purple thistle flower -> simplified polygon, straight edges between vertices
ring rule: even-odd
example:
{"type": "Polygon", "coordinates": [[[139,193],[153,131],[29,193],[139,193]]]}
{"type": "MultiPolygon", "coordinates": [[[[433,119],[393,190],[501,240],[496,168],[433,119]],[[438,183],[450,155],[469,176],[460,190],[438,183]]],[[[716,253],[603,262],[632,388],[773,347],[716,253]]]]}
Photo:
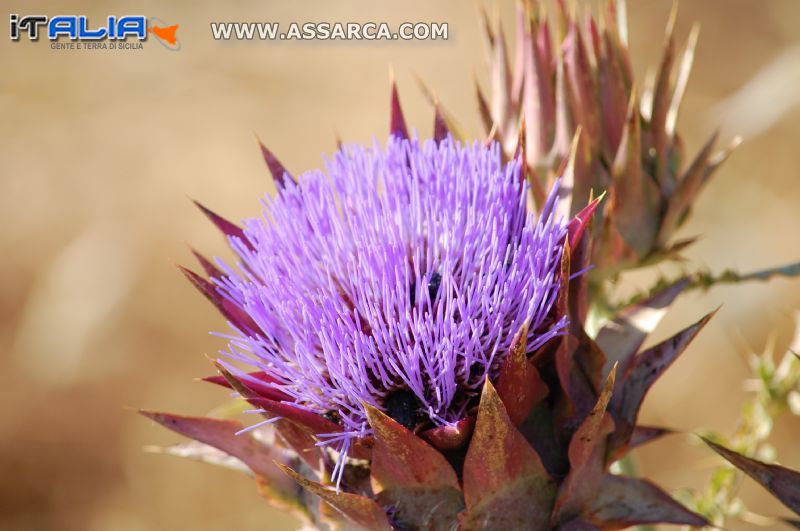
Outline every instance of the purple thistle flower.
{"type": "Polygon", "coordinates": [[[567,230],[563,221],[555,219],[556,189],[537,218],[526,210],[527,191],[518,161],[503,164],[499,144],[464,146],[451,140],[421,142],[391,137],[386,147],[347,146],[326,163],[326,171],[312,171],[286,182],[278,197],[265,199],[263,217],[245,221],[244,239],[231,235],[230,242],[241,260],[237,269],[219,263],[225,273],[214,280],[221,295],[246,313],[253,330],[237,322],[225,356],[263,370],[292,405],[325,416],[341,426],[340,433],[317,433],[322,445],[333,445],[345,456],[353,439],[371,435],[363,404],[372,404],[410,429],[455,424],[476,404],[486,376],[495,377],[517,330],[529,323],[528,351],[533,351],[564,330],[567,317],[551,315],[558,292],[560,259],[567,230]]]}

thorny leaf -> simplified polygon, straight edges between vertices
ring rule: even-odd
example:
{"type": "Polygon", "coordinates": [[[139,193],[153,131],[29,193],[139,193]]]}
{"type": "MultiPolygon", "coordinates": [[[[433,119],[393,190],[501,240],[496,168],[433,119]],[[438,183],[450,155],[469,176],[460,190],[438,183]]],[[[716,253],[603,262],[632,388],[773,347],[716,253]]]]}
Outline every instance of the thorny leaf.
{"type": "Polygon", "coordinates": [[[206,257],[193,248],[190,247],[190,250],[209,278],[213,279],[217,279],[223,276],[222,271],[206,257]]]}
{"type": "Polygon", "coordinates": [[[277,458],[276,449],[265,445],[256,440],[252,434],[244,433],[240,435],[235,434],[245,427],[241,422],[231,419],[217,419],[206,417],[192,417],[159,412],[140,410],[140,414],[160,424],[170,430],[215,448],[244,462],[255,474],[269,475],[275,472],[273,460],[277,458]]]}
{"type": "Polygon", "coordinates": [[[646,480],[608,474],[603,479],[595,498],[590,504],[584,517],[604,529],[620,529],[635,525],[665,523],[702,527],[710,524],[703,517],[692,512],[681,505],[658,487],[646,480]]]}
{"type": "Polygon", "coordinates": [[[703,437],[704,442],[725,459],[752,478],[771,493],[788,508],[800,515],[800,472],[795,471],[778,465],[764,463],[755,459],[749,458],[715,443],[703,437]]]}
{"type": "Polygon", "coordinates": [[[641,260],[651,251],[657,235],[660,212],[658,202],[659,192],[652,179],[643,173],[641,165],[641,153],[642,147],[639,109],[634,94],[631,98],[621,140],[617,149],[612,168],[612,175],[614,182],[611,192],[612,210],[615,227],[627,246],[633,250],[641,260]]]}
{"type": "Polygon", "coordinates": [[[641,353],[635,358],[618,385],[619,388],[615,395],[611,410],[616,424],[615,432],[612,436],[612,450],[616,452],[623,451],[631,436],[643,399],[653,384],[677,358],[686,348],[716,312],[712,312],[704,317],[699,321],[660,343],[641,353]]]}
{"type": "Polygon", "coordinates": [[[440,108],[440,105],[436,101],[434,109],[434,120],[433,137],[435,141],[440,142],[446,138],[447,138],[450,132],[447,122],[440,108]]]}
{"type": "Polygon", "coordinates": [[[288,180],[296,182],[293,176],[287,171],[283,165],[271,151],[256,137],[263,158],[275,182],[279,188],[285,187],[288,177],[288,180]]]}
{"type": "MultiPolygon", "coordinates": [[[[292,419],[291,415],[296,412],[294,408],[282,411],[289,414],[289,418],[283,418],[273,423],[278,433],[289,446],[313,469],[318,468],[320,463],[323,459],[323,452],[316,444],[317,440],[315,434],[322,432],[314,431],[313,427],[307,426],[303,422],[307,417],[292,419]]],[[[252,404],[254,400],[267,400],[251,389],[248,385],[228,371],[218,360],[214,365],[231,387],[243,398],[252,404]]],[[[265,410],[265,415],[269,418],[275,415],[275,411],[265,410]]]]}
{"type": "Polygon", "coordinates": [[[555,494],[555,485],[544,468],[537,453],[511,423],[502,401],[487,377],[483,388],[475,430],[465,460],[463,470],[463,486],[467,512],[462,524],[463,530],[519,529],[544,530],[548,528],[549,516],[555,494]]]}
{"type": "Polygon", "coordinates": [[[166,446],[157,446],[153,445],[145,447],[145,451],[149,452],[175,456],[206,463],[241,472],[243,472],[252,476],[253,472],[243,461],[219,449],[207,444],[192,439],[192,441],[166,446]]]}
{"type": "Polygon", "coordinates": [[[576,215],[570,221],[567,227],[569,246],[573,249],[577,247],[585,231],[590,224],[591,219],[600,203],[603,199],[603,194],[599,197],[594,199],[576,215]]]}
{"type": "MultiPolygon", "coordinates": [[[[232,419],[217,419],[205,417],[193,417],[140,410],[140,414],[171,430],[203,444],[216,449],[246,465],[256,476],[263,479],[264,487],[269,494],[270,500],[278,506],[303,513],[306,511],[299,502],[299,492],[294,485],[286,482],[276,467],[276,463],[284,463],[292,460],[281,449],[274,445],[268,445],[257,440],[253,433],[236,433],[245,427],[239,422],[232,419]]],[[[189,453],[188,457],[218,464],[226,463],[230,467],[233,462],[222,459],[205,448],[184,446],[180,451],[189,453]]],[[[177,449],[173,448],[169,453],[176,455],[177,449]]]]}
{"type": "Polygon", "coordinates": [[[372,476],[383,488],[408,487],[449,488],[459,490],[458,477],[443,455],[403,426],[373,406],[365,404],[367,417],[372,428],[375,440],[372,453],[372,476]]]}
{"type": "Polygon", "coordinates": [[[509,352],[497,378],[497,391],[505,406],[510,419],[515,426],[521,424],[527,417],[532,407],[546,397],[548,390],[546,383],[541,379],[538,371],[528,359],[526,351],[527,345],[528,326],[526,322],[519,330],[512,341],[509,352]]]}
{"type": "Polygon", "coordinates": [[[318,496],[360,529],[371,531],[391,531],[392,528],[383,509],[373,500],[364,496],[343,492],[338,493],[333,489],[307,479],[285,465],[277,465],[300,485],[318,496]]]}
{"type": "Polygon", "coordinates": [[[193,201],[198,208],[202,211],[223,234],[229,238],[237,238],[250,249],[252,249],[252,245],[245,236],[242,228],[212,211],[197,201],[193,201]]]}
{"type": "Polygon", "coordinates": [[[220,294],[212,283],[194,272],[182,266],[178,266],[179,269],[196,289],[207,298],[228,321],[236,328],[245,333],[255,333],[261,330],[252,318],[247,313],[220,294]]]}
{"type": "Polygon", "coordinates": [[[704,146],[685,172],[677,184],[673,194],[670,199],[667,209],[661,221],[661,227],[658,237],[661,244],[665,244],[671,235],[684,219],[684,215],[696,198],[706,180],[706,171],[711,154],[718,137],[718,133],[714,133],[704,146]]]}
{"type": "Polygon", "coordinates": [[[407,128],[400,102],[396,83],[392,79],[391,98],[390,134],[403,139],[408,139],[409,137],[407,128]]]}
{"type": "Polygon", "coordinates": [[[699,24],[695,24],[692,28],[679,66],[677,72],[672,99],[669,110],[667,114],[665,127],[667,134],[674,137],[678,115],[688,82],[694,59],[699,33],[699,24]]]}
{"type": "Polygon", "coordinates": [[[614,422],[606,411],[614,386],[616,366],[610,373],[595,405],[575,432],[569,444],[568,453],[571,470],[559,487],[559,494],[555,505],[553,522],[567,521],[579,515],[581,510],[594,495],[606,470],[606,437],[613,429],[614,422]]]}
{"type": "Polygon", "coordinates": [[[674,431],[668,428],[653,427],[638,425],[634,427],[628,446],[628,451],[646,444],[667,435],[674,433],[674,431]]]}
{"type": "Polygon", "coordinates": [[[669,285],[646,299],[628,306],[617,313],[613,320],[603,326],[597,334],[596,341],[607,357],[606,374],[614,363],[620,363],[625,370],[646,339],[655,329],[666,314],[670,306],[677,297],[688,285],[688,281],[683,279],[673,284],[669,285]]]}
{"type": "MultiPolygon", "coordinates": [[[[275,388],[272,384],[277,382],[263,371],[258,371],[247,373],[239,373],[234,377],[240,381],[259,396],[275,400],[287,400],[289,396],[275,388]]],[[[223,374],[214,376],[204,377],[203,381],[216,384],[230,389],[234,389],[223,374]]]]}

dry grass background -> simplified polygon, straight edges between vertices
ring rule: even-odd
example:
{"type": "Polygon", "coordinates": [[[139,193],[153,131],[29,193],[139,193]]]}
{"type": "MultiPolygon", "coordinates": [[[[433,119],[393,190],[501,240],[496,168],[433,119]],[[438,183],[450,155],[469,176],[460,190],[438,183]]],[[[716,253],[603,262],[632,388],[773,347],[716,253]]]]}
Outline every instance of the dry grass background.
{"type": "MultiPolygon", "coordinates": [[[[196,197],[233,219],[253,215],[271,185],[251,134],[256,131],[294,172],[314,168],[334,146],[334,130],[348,141],[368,141],[387,132],[388,64],[394,64],[409,122],[427,135],[432,113],[415,85],[414,74],[421,76],[474,135],[479,132],[471,78],[486,79],[474,3],[460,1],[381,3],[365,1],[247,2],[224,6],[208,2],[86,2],[59,6],[58,11],[95,17],[132,11],[179,23],[183,50],[173,54],[150,42],[143,51],[54,51],[44,44],[0,42],[4,74],[0,80],[2,175],[0,198],[0,353],[0,530],[147,530],[292,529],[293,520],[266,507],[249,480],[227,471],[140,451],[143,445],[177,440],[123,406],[202,414],[225,398],[218,389],[191,380],[210,371],[203,353],[214,353],[221,343],[205,333],[224,324],[179,275],[172,264],[191,262],[184,240],[212,254],[225,254],[223,241],[185,197],[196,197]],[[210,39],[209,20],[306,21],[311,20],[448,21],[451,37],[448,42],[350,43],[218,43],[210,39]]],[[[794,105],[800,95],[800,3],[795,0],[711,0],[683,3],[677,31],[685,37],[693,20],[702,23],[700,46],[680,127],[689,150],[695,150],[720,121],[726,138],[742,130],[751,136],[708,187],[686,234],[705,235],[689,256],[716,271],[732,266],[748,270],[798,259],[800,110],[794,105]],[[725,107],[722,103],[756,76],[759,81],[725,107]],[[777,66],[758,78],[763,67],[776,61],[777,66]]],[[[743,341],[759,349],[774,331],[782,348],[789,342],[794,309],[800,308],[800,281],[776,280],[768,285],[728,287],[683,297],[656,335],[689,323],[720,303],[723,310],[645,403],[644,420],[690,431],[702,427],[731,431],[744,398],[743,341]]],[[[668,488],[701,486],[716,460],[682,436],[674,436],[640,452],[643,471],[668,488]]],[[[637,73],[656,61],[670,0],[632,0],[629,6],[630,32],[637,73]]],[[[786,417],[776,430],[775,442],[783,463],[800,468],[800,421],[786,417]]],[[[742,493],[754,509],[771,515],[782,510],[748,483],[742,493]]],[[[8,12],[56,14],[46,2],[13,0],[8,12]]],[[[509,28],[513,9],[509,1],[498,9],[509,28]]],[[[639,274],[629,282],[643,287],[647,279],[639,274]]]]}

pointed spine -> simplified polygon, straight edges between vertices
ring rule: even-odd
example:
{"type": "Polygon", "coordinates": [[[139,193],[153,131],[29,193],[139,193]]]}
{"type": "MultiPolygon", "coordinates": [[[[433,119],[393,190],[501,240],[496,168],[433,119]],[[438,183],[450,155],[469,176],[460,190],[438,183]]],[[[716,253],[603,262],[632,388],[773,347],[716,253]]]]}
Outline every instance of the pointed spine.
{"type": "Polygon", "coordinates": [[[276,184],[281,188],[286,187],[287,179],[296,182],[294,178],[285,168],[273,152],[264,145],[258,137],[256,137],[262,156],[276,184]]]}
{"type": "Polygon", "coordinates": [[[390,134],[398,137],[402,139],[408,139],[409,137],[407,127],[401,106],[397,86],[394,80],[392,80],[391,87],[391,103],[390,130],[390,134]]]}

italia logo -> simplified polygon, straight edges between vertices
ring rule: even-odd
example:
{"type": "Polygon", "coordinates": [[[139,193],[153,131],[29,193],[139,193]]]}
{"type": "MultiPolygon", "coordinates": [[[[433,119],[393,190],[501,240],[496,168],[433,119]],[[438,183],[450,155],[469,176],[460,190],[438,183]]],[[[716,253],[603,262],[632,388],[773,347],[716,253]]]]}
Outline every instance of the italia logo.
{"type": "MultiPolygon", "coordinates": [[[[150,20],[142,15],[108,16],[102,24],[90,24],[88,17],[81,15],[62,15],[50,17],[43,15],[21,16],[17,14],[9,14],[9,33],[11,41],[18,41],[24,36],[31,41],[37,41],[43,36],[52,41],[63,39],[76,43],[98,43],[109,41],[110,48],[142,48],[142,42],[147,41],[149,33],[154,35],[160,44],[173,51],[180,50],[180,41],[177,36],[178,24],[169,25],[156,18],[150,20]]],[[[106,47],[105,44],[90,47],[106,47]]]]}

